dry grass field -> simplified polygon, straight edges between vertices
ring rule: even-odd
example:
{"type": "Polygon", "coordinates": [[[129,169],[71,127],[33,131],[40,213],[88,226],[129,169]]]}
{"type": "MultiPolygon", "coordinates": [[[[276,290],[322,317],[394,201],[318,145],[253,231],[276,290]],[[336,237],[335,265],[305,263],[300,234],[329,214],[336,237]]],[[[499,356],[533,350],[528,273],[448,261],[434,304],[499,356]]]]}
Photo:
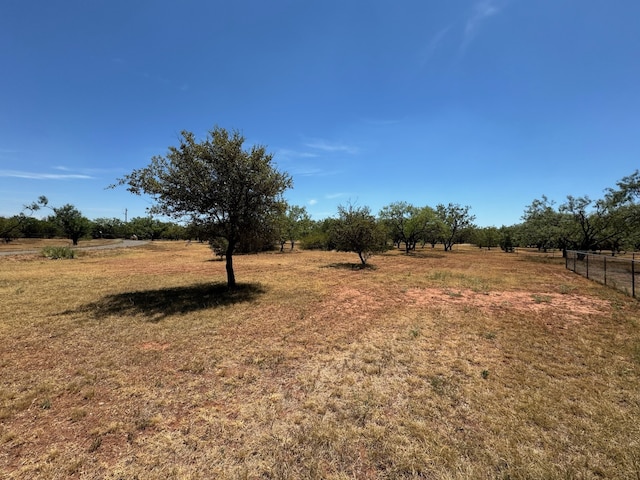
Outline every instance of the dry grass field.
{"type": "Polygon", "coordinates": [[[447,479],[640,479],[640,313],[637,301],[565,270],[561,259],[460,248],[451,252],[427,249],[408,256],[395,251],[371,258],[371,268],[353,269],[357,255],[331,252],[270,253],[235,257],[239,290],[226,292],[224,263],[215,260],[206,245],[154,242],[138,248],[85,252],[72,260],[49,260],[33,255],[0,257],[0,479],[383,479],[406,478],[447,479]]]}

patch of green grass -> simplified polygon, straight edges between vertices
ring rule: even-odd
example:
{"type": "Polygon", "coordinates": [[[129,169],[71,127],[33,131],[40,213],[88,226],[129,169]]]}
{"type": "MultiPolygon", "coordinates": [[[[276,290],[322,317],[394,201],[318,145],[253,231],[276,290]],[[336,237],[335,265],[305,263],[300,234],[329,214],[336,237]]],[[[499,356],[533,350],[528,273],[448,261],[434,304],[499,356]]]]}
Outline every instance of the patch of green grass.
{"type": "Polygon", "coordinates": [[[74,259],[76,256],[76,252],[72,248],[65,246],[49,246],[42,248],[41,253],[44,257],[51,259],[74,259]]]}

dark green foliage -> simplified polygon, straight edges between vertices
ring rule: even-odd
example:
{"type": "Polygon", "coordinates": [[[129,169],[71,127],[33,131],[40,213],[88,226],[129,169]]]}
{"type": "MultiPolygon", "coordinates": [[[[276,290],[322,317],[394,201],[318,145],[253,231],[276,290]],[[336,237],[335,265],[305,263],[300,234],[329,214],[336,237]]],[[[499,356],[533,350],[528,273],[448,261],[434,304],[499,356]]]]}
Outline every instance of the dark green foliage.
{"type": "Polygon", "coordinates": [[[216,257],[217,256],[221,261],[226,253],[228,247],[228,243],[226,239],[221,237],[216,237],[209,240],[209,246],[216,257]]]}
{"type": "Polygon", "coordinates": [[[499,231],[500,238],[499,243],[501,249],[505,252],[510,253],[514,252],[516,244],[514,238],[513,227],[502,226],[499,231]]]}

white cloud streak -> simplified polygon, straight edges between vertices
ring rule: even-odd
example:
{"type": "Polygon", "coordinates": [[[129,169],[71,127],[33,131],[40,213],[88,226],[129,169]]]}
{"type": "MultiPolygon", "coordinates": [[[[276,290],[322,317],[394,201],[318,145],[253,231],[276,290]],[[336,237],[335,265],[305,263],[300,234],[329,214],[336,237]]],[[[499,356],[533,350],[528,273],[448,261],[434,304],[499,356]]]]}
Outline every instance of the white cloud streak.
{"type": "Polygon", "coordinates": [[[444,38],[448,34],[451,29],[451,24],[436,33],[431,39],[421,56],[421,65],[425,66],[429,61],[438,49],[442,43],[444,38]]]}
{"type": "Polygon", "coordinates": [[[482,0],[475,4],[473,12],[466,22],[465,26],[463,39],[461,47],[461,51],[464,51],[477,35],[477,33],[483,24],[490,18],[500,13],[503,8],[502,2],[494,0],[482,0]]]}
{"type": "Polygon", "coordinates": [[[39,180],[58,180],[81,179],[95,179],[91,176],[82,174],[55,174],[49,173],[29,172],[10,170],[0,170],[0,177],[6,177],[39,180]]]}
{"type": "Polygon", "coordinates": [[[354,155],[359,153],[359,148],[343,144],[333,143],[328,142],[323,140],[315,140],[305,144],[306,147],[318,150],[325,152],[334,153],[338,152],[351,154],[354,155]]]}

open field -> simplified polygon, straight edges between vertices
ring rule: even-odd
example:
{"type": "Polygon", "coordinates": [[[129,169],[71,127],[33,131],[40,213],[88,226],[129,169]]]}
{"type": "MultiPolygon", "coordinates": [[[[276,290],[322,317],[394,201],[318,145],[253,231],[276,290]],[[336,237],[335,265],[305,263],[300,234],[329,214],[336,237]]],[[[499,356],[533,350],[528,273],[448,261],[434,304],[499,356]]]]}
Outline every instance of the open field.
{"type": "Polygon", "coordinates": [[[0,257],[0,478],[208,479],[212,478],[337,479],[427,478],[432,479],[558,479],[577,478],[640,479],[640,313],[638,301],[565,270],[563,259],[460,248],[451,252],[426,249],[409,256],[395,251],[371,258],[373,268],[353,269],[357,255],[331,252],[272,253],[234,257],[239,290],[229,294],[224,287],[224,263],[216,261],[206,245],[156,241],[138,248],[84,252],[74,260],[46,260],[35,255],[0,257]]]}

